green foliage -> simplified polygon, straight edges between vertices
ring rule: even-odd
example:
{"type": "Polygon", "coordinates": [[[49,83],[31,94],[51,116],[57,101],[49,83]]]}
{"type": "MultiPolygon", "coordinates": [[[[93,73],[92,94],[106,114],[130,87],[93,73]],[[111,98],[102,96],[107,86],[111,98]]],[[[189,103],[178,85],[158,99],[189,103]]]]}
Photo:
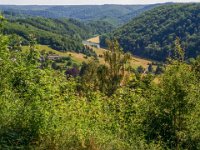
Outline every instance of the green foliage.
{"type": "Polygon", "coordinates": [[[90,29],[94,35],[97,34],[99,35],[105,33],[109,33],[115,29],[114,25],[113,25],[110,23],[106,21],[98,20],[100,21],[89,21],[87,24],[87,25],[90,29]]]}
{"type": "Polygon", "coordinates": [[[130,54],[124,54],[120,47],[118,42],[116,41],[109,41],[109,51],[104,52],[104,57],[105,63],[104,65],[100,65],[96,63],[93,61],[87,65],[85,63],[82,67],[81,72],[82,77],[81,81],[84,88],[85,89],[99,90],[107,95],[111,96],[125,81],[125,72],[127,69],[127,65],[130,59],[130,54]]]}
{"type": "MultiPolygon", "coordinates": [[[[165,61],[168,56],[171,55],[173,49],[175,45],[173,44],[177,36],[181,39],[182,43],[181,44],[183,48],[184,46],[186,59],[191,57],[195,57],[194,58],[200,54],[199,41],[200,37],[199,36],[200,31],[199,28],[199,22],[200,18],[199,14],[200,4],[168,4],[170,5],[161,6],[146,12],[133,20],[127,24],[117,29],[111,34],[108,37],[112,38],[113,37],[117,39],[125,51],[129,51],[139,56],[153,59],[161,61],[165,61]]],[[[102,37],[101,45],[106,46],[104,41],[106,37],[102,37]]]]}
{"type": "Polygon", "coordinates": [[[82,40],[90,37],[91,36],[90,31],[85,24],[75,20],[71,19],[47,19],[39,17],[38,17],[33,18],[17,19],[13,18],[11,19],[6,22],[4,28],[4,33],[7,34],[15,34],[21,37],[21,41],[23,45],[28,45],[29,41],[29,35],[33,33],[36,39],[36,40],[39,44],[48,45],[52,48],[61,51],[74,51],[78,53],[80,52],[89,55],[93,55],[94,52],[91,51],[82,44],[82,40]]]}
{"type": "Polygon", "coordinates": [[[22,45],[22,40],[20,36],[14,34],[9,37],[10,40],[9,45],[9,49],[12,51],[21,51],[22,49],[21,45],[22,47],[21,43],[22,45]]]}
{"type": "Polygon", "coordinates": [[[160,65],[158,65],[155,71],[155,74],[158,75],[164,73],[165,69],[164,66],[160,65]]]}
{"type": "Polygon", "coordinates": [[[189,123],[191,118],[193,118],[192,113],[196,112],[197,105],[194,101],[198,102],[200,100],[198,95],[200,94],[198,89],[198,82],[195,77],[194,71],[191,71],[191,67],[185,64],[181,64],[175,61],[172,65],[168,66],[166,71],[162,78],[161,82],[156,92],[151,92],[149,108],[146,115],[146,118],[143,123],[143,128],[146,135],[146,139],[149,141],[156,141],[161,142],[171,149],[196,149],[196,139],[193,139],[191,136],[189,123]]]}
{"type": "Polygon", "coordinates": [[[129,59],[129,55],[123,54],[121,49],[116,41],[110,43],[110,51],[105,52],[105,59],[107,63],[104,65],[99,65],[96,61],[92,61],[88,64],[83,64],[80,73],[82,82],[78,82],[73,78],[67,78],[63,73],[55,71],[48,67],[42,67],[41,56],[45,57],[45,53],[38,54],[35,48],[36,39],[33,34],[28,36],[30,51],[24,52],[18,51],[18,42],[12,43],[12,40],[7,37],[0,34],[0,118],[0,149],[49,149],[108,150],[131,150],[138,149],[144,150],[149,149],[153,150],[170,149],[200,149],[200,123],[199,119],[200,111],[200,92],[199,69],[199,57],[189,65],[182,61],[182,50],[177,41],[177,53],[180,59],[173,60],[167,65],[164,73],[160,75],[159,79],[160,83],[153,84],[154,76],[151,74],[145,75],[134,75],[128,84],[122,79],[125,75],[126,65],[129,59]],[[12,49],[8,46],[12,45],[12,49]],[[78,88],[85,88],[84,90],[78,88]]]}
{"type": "Polygon", "coordinates": [[[39,16],[47,18],[72,18],[85,21],[91,21],[89,20],[96,21],[96,20],[108,22],[116,26],[117,26],[124,23],[129,21],[130,20],[143,12],[153,8],[157,6],[158,5],[100,5],[96,6],[94,5],[74,6],[69,6],[71,5],[65,6],[10,6],[2,5],[1,7],[0,5],[0,10],[4,11],[5,16],[23,17],[32,16],[39,16]]]}
{"type": "Polygon", "coordinates": [[[196,72],[197,78],[198,76],[200,80],[200,56],[199,56],[195,59],[197,60],[195,60],[191,63],[192,67],[192,69],[196,72]]]}
{"type": "Polygon", "coordinates": [[[175,56],[176,58],[174,59],[178,59],[180,61],[184,61],[185,55],[185,53],[181,46],[180,41],[181,40],[177,37],[175,41],[175,56]]]}
{"type": "Polygon", "coordinates": [[[141,66],[140,65],[137,69],[137,71],[139,74],[143,74],[145,72],[145,68],[141,66]]]}
{"type": "Polygon", "coordinates": [[[2,30],[3,25],[4,21],[5,20],[3,16],[0,15],[0,29],[2,30]]]}
{"type": "Polygon", "coordinates": [[[153,66],[154,65],[150,64],[148,66],[148,71],[149,73],[153,73],[154,71],[153,66]]]}
{"type": "MultiPolygon", "coordinates": [[[[125,141],[131,137],[130,133],[128,136],[128,129],[131,128],[130,123],[129,128],[121,128],[123,124],[121,113],[114,113],[111,108],[115,108],[119,101],[107,101],[108,98],[99,93],[92,92],[86,97],[81,97],[76,94],[76,82],[73,80],[67,80],[63,75],[48,69],[41,69],[37,67],[38,63],[32,63],[32,60],[36,57],[30,57],[33,59],[28,59],[32,54],[31,50],[25,54],[20,52],[17,53],[15,61],[11,60],[9,54],[14,53],[13,51],[8,51],[5,44],[1,42],[0,52],[5,54],[3,58],[3,63],[0,72],[1,79],[0,96],[0,143],[0,148],[3,149],[80,149],[106,149],[111,150],[116,149],[120,150],[123,149],[142,148],[144,149],[153,146],[149,146],[143,141],[138,140],[136,141],[130,140],[130,142],[125,141]],[[116,120],[115,118],[121,118],[120,120],[116,120]]],[[[122,108],[122,111],[129,106],[122,108]]]]}

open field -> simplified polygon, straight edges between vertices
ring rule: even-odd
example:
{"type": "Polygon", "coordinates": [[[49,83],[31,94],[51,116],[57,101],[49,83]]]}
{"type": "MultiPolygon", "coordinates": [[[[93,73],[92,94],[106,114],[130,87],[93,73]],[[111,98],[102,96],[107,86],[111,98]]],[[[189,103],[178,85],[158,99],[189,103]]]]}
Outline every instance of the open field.
{"type": "MultiPolygon", "coordinates": [[[[152,61],[136,57],[137,56],[132,56],[130,63],[132,67],[133,66],[135,68],[139,67],[137,66],[143,66],[141,67],[147,68],[148,66],[148,64],[152,63],[152,61]]],[[[99,48],[94,48],[92,49],[96,52],[97,56],[101,55],[102,57],[103,55],[106,50],[107,49],[99,48]]],[[[99,36],[98,36],[91,38],[87,40],[87,41],[95,43],[100,43],[100,41],[99,36]]],[[[100,63],[104,63],[104,59],[100,57],[99,58],[100,63]]]]}
{"type": "MultiPolygon", "coordinates": [[[[75,63],[80,64],[83,62],[87,62],[92,58],[87,58],[86,55],[80,53],[70,52],[61,52],[53,49],[46,45],[36,45],[36,48],[38,51],[42,51],[51,52],[58,55],[62,57],[66,57],[70,56],[75,63]]],[[[132,57],[130,63],[132,67],[137,68],[139,66],[144,66],[142,67],[147,68],[149,63],[151,63],[151,61],[149,60],[144,59],[133,56],[132,57]]],[[[103,56],[105,51],[107,51],[106,49],[100,48],[96,48],[92,47],[93,49],[96,53],[98,57],[100,63],[103,64],[105,63],[104,58],[100,56],[103,56]]],[[[28,46],[23,46],[23,51],[28,50],[28,46]]]]}
{"type": "MultiPolygon", "coordinates": [[[[130,62],[130,65],[134,67],[135,68],[139,67],[137,66],[143,66],[141,67],[147,68],[148,66],[148,64],[152,63],[152,61],[140,58],[137,57],[132,55],[130,62]]],[[[104,61],[103,57],[99,57],[99,56],[103,56],[105,51],[108,51],[106,49],[100,48],[93,48],[93,49],[96,53],[99,59],[100,63],[104,63],[104,61]]]]}
{"type": "Polygon", "coordinates": [[[152,62],[152,61],[140,58],[136,57],[137,56],[132,56],[130,63],[134,68],[135,68],[139,66],[143,66],[141,67],[147,68],[149,63],[150,65],[152,62]]]}
{"type": "Polygon", "coordinates": [[[86,41],[91,42],[98,44],[100,43],[100,41],[99,36],[97,36],[92,38],[91,38],[86,41]]]}
{"type": "MultiPolygon", "coordinates": [[[[74,62],[79,63],[77,64],[81,64],[84,60],[86,62],[89,60],[87,59],[86,59],[85,55],[80,53],[70,52],[61,52],[53,49],[46,45],[36,45],[36,49],[39,51],[42,51],[51,52],[62,57],[68,57],[70,56],[74,62]]],[[[27,46],[23,46],[23,51],[25,51],[29,49],[29,47],[27,46]]]]}

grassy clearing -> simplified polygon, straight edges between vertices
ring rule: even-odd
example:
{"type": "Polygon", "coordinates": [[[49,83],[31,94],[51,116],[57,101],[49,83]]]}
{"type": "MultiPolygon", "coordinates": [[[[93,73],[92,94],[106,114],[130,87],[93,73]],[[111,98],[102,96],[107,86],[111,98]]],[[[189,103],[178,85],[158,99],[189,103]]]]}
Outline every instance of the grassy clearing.
{"type": "MultiPolygon", "coordinates": [[[[93,58],[87,58],[86,55],[80,53],[70,52],[61,52],[53,49],[46,45],[36,45],[36,49],[39,51],[41,51],[45,50],[47,52],[51,52],[58,55],[62,57],[68,57],[70,56],[75,63],[80,64],[83,62],[87,62],[91,59],[93,58]]],[[[149,60],[148,60],[140,58],[133,56],[132,57],[130,63],[132,67],[137,68],[139,66],[144,66],[142,67],[147,68],[149,63],[153,63],[149,60]]],[[[107,51],[106,49],[100,48],[96,48],[92,47],[92,48],[96,53],[98,57],[100,63],[103,64],[105,63],[104,58],[99,56],[103,56],[105,51],[107,51]]],[[[23,51],[25,51],[29,49],[29,47],[27,46],[23,46],[23,51]]]]}
{"type": "Polygon", "coordinates": [[[98,36],[91,38],[86,41],[91,42],[99,44],[100,43],[100,39],[99,36],[98,36]]]}
{"type": "MultiPolygon", "coordinates": [[[[42,50],[43,52],[43,50],[47,52],[51,52],[62,57],[68,57],[70,56],[74,62],[79,63],[77,64],[81,64],[83,61],[87,62],[88,60],[84,54],[72,52],[61,52],[53,49],[46,45],[36,45],[36,49],[41,52],[42,50]]],[[[29,47],[27,46],[23,46],[23,51],[25,51],[29,49],[29,47]]]]}
{"type": "Polygon", "coordinates": [[[102,48],[98,48],[92,47],[93,51],[94,50],[98,57],[99,61],[100,64],[104,64],[105,62],[103,57],[99,57],[102,56],[103,56],[105,51],[107,51],[107,50],[102,48]]]}
{"type": "MultiPolygon", "coordinates": [[[[137,66],[143,66],[141,67],[147,68],[148,66],[148,64],[152,63],[152,61],[140,58],[137,57],[132,55],[131,62],[130,60],[130,65],[134,67],[135,68],[139,67],[137,66]]],[[[101,48],[97,49],[99,48],[93,48],[93,49],[96,53],[99,59],[100,63],[104,63],[105,62],[103,58],[101,57],[98,56],[103,56],[105,51],[108,51],[105,49],[101,48]]]]}
{"type": "Polygon", "coordinates": [[[147,68],[149,63],[150,65],[152,62],[152,61],[140,58],[136,57],[137,56],[132,56],[130,63],[134,68],[135,68],[139,66],[143,66],[141,67],[147,68]]]}
{"type": "MultiPolygon", "coordinates": [[[[147,68],[148,66],[148,64],[152,63],[152,61],[136,57],[137,56],[132,56],[130,63],[132,67],[133,66],[135,68],[139,67],[137,66],[143,66],[141,67],[147,68]]],[[[97,49],[99,48],[93,48],[93,49],[96,53],[99,58],[100,63],[105,63],[103,58],[99,57],[100,55],[103,56],[103,55],[106,50],[106,49],[101,48],[97,49]]],[[[97,35],[96,37],[91,38],[87,40],[87,41],[95,43],[100,43],[99,35],[98,37],[97,35]]]]}

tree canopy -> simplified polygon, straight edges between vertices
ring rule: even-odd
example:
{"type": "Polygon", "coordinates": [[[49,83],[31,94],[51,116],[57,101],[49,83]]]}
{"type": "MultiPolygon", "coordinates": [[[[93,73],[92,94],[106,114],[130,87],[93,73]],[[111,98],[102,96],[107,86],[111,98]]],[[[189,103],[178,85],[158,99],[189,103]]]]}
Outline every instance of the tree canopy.
{"type": "Polygon", "coordinates": [[[161,61],[165,61],[167,57],[170,56],[175,45],[174,42],[177,36],[181,39],[181,44],[186,51],[185,52],[186,59],[193,57],[193,58],[197,57],[200,53],[199,40],[200,30],[199,25],[200,27],[200,15],[199,17],[200,4],[171,4],[163,6],[157,7],[151,10],[144,13],[127,24],[117,29],[111,34],[106,36],[102,36],[101,41],[101,45],[105,47],[105,38],[116,38],[125,51],[129,51],[136,55],[143,57],[161,61]]]}

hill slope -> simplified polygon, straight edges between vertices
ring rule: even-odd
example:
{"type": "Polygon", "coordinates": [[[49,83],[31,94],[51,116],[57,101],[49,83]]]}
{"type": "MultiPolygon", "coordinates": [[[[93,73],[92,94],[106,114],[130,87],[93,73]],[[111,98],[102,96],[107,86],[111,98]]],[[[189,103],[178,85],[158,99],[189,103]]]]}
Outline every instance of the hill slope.
{"type": "Polygon", "coordinates": [[[80,5],[72,6],[74,5],[62,6],[14,6],[10,5],[6,6],[7,5],[1,5],[0,8],[1,11],[7,11],[12,12],[17,14],[35,16],[39,16],[49,18],[73,18],[82,20],[86,21],[91,20],[97,20],[106,21],[113,24],[118,25],[128,21],[142,12],[147,10],[147,8],[151,9],[150,8],[149,6],[151,6],[151,8],[155,7],[158,5],[80,5]]]}
{"type": "Polygon", "coordinates": [[[30,39],[29,38],[29,34],[34,34],[39,44],[49,45],[53,48],[57,50],[68,51],[84,52],[85,48],[82,44],[82,39],[89,38],[87,37],[91,34],[88,34],[88,29],[85,25],[78,21],[71,19],[47,19],[39,17],[34,17],[36,18],[16,19],[8,20],[5,25],[4,28],[4,33],[7,34],[16,34],[22,37],[23,43],[24,44],[28,43],[30,39]]]}
{"type": "MultiPolygon", "coordinates": [[[[195,57],[200,54],[200,4],[172,4],[170,5],[160,6],[141,15],[122,27],[114,31],[114,33],[109,37],[114,37],[118,39],[121,45],[126,51],[130,51],[136,55],[147,58],[164,61],[171,53],[174,48],[174,42],[177,35],[181,39],[182,45],[185,49],[187,58],[191,57],[195,57]]],[[[103,46],[105,46],[105,38],[107,37],[102,37],[101,44],[103,46]]]]}

